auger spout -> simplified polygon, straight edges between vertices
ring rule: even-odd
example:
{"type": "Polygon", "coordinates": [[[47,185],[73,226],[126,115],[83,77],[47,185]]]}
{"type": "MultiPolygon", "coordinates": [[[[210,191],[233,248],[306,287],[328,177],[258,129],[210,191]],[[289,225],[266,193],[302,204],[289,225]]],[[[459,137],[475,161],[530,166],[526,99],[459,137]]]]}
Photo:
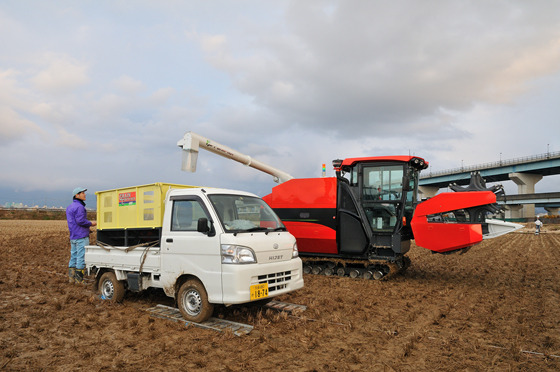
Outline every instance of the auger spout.
{"type": "Polygon", "coordinates": [[[177,145],[183,149],[182,162],[182,171],[195,172],[199,149],[201,148],[218,155],[238,162],[245,165],[256,169],[273,176],[274,181],[278,183],[286,182],[294,177],[287,173],[254,159],[247,155],[241,153],[226,146],[199,135],[190,131],[185,134],[183,138],[177,142],[177,145]]]}

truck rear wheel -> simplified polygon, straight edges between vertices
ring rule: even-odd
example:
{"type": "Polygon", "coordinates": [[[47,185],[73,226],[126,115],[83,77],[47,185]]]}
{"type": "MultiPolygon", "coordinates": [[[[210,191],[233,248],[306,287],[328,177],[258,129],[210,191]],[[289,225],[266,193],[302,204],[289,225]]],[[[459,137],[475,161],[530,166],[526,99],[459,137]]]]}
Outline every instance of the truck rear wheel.
{"type": "Polygon", "coordinates": [[[120,302],[123,300],[125,292],[124,284],[120,281],[118,281],[114,273],[115,272],[105,272],[101,277],[98,283],[99,293],[102,299],[111,301],[112,302],[120,302]]]}
{"type": "Polygon", "coordinates": [[[195,279],[191,279],[183,283],[179,289],[177,298],[179,309],[184,318],[189,321],[197,322],[197,323],[205,321],[210,318],[214,310],[214,306],[208,302],[207,292],[201,282],[195,279]]]}

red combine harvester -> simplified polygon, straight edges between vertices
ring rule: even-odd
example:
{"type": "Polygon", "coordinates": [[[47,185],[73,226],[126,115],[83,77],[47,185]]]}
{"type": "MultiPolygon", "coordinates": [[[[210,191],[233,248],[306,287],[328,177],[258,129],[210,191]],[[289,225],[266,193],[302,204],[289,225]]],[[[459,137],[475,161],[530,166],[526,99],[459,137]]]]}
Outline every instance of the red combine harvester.
{"type": "Polygon", "coordinates": [[[465,252],[486,238],[491,238],[519,229],[520,225],[487,219],[487,215],[501,210],[496,203],[496,193],[504,193],[500,185],[487,188],[479,174],[474,174],[468,187],[450,186],[455,192],[441,193],[419,204],[417,197],[419,171],[427,168],[428,164],[423,158],[412,156],[392,156],[353,158],[332,161],[337,177],[295,179],[286,173],[259,162],[234,150],[188,131],[178,145],[184,149],[183,170],[196,171],[197,151],[201,148],[271,174],[279,185],[273,188],[272,193],[262,198],[275,210],[289,231],[296,237],[300,256],[304,261],[304,271],[308,273],[380,279],[405,269],[411,263],[406,254],[410,248],[410,242],[413,238],[416,244],[437,253],[465,252]]]}

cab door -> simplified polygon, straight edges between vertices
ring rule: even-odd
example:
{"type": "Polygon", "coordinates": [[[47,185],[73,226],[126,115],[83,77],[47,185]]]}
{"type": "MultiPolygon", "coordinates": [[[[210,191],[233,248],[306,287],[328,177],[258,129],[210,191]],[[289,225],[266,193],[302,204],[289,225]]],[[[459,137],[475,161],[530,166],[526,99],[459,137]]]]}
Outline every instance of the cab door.
{"type": "Polygon", "coordinates": [[[221,268],[220,243],[220,234],[216,234],[212,225],[209,233],[197,232],[199,218],[205,218],[209,224],[213,225],[211,215],[203,200],[197,196],[176,196],[171,198],[170,208],[165,212],[172,214],[164,220],[170,225],[164,227],[162,238],[162,270],[166,277],[172,278],[171,284],[174,284],[177,278],[185,274],[194,276],[202,282],[206,289],[210,303],[222,303],[221,268]]]}
{"type": "Polygon", "coordinates": [[[338,188],[338,207],[337,214],[338,226],[337,241],[339,249],[339,253],[344,254],[361,254],[365,252],[368,246],[369,240],[363,225],[363,219],[358,209],[349,185],[339,181],[338,188]]]}

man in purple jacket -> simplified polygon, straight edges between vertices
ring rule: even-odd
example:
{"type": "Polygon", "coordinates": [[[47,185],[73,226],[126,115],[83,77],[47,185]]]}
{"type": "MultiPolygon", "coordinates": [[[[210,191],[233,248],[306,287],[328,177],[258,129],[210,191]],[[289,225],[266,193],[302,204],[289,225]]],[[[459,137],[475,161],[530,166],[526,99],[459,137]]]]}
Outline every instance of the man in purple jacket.
{"type": "Polygon", "coordinates": [[[66,210],[67,221],[70,234],[71,250],[71,255],[69,263],[69,269],[68,274],[70,283],[83,283],[83,279],[85,271],[85,246],[89,244],[89,240],[90,226],[95,226],[97,222],[87,220],[87,213],[85,207],[86,194],[87,188],[79,187],[73,190],[73,200],[66,210]]]}

